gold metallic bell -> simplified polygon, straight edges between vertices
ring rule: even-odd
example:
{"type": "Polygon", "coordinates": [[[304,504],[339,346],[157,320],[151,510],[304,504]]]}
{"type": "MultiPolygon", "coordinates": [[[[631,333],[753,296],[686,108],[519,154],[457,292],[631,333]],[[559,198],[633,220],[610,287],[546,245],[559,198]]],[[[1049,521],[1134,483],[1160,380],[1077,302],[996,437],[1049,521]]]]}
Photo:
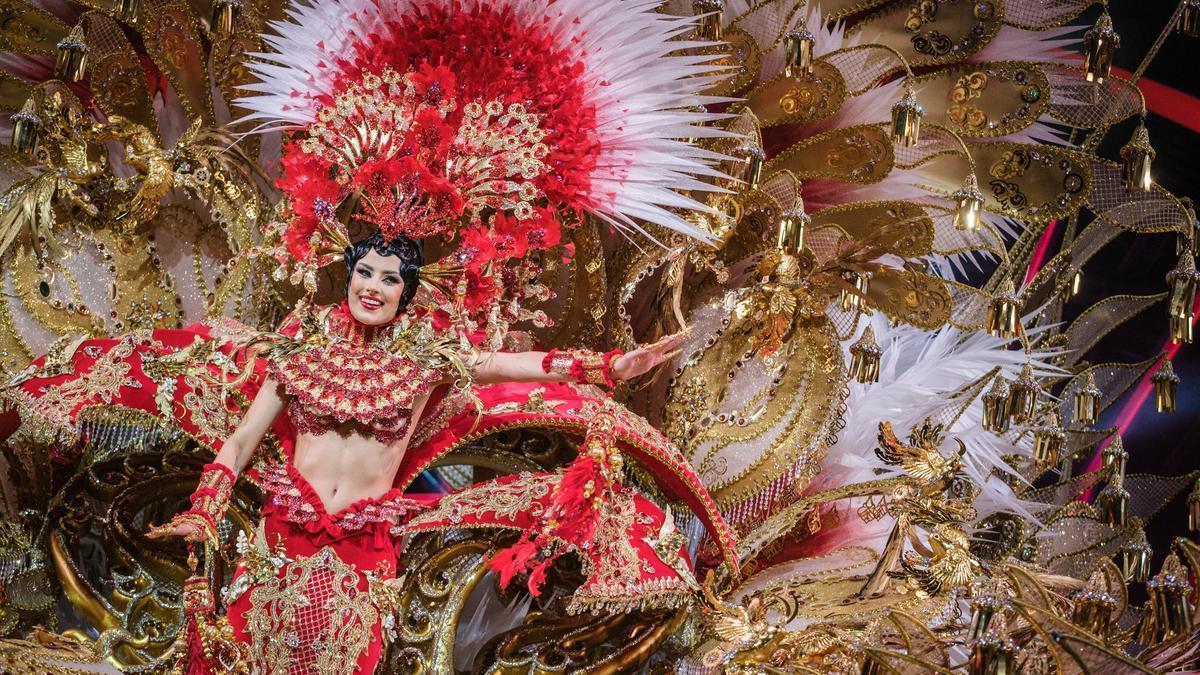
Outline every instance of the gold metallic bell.
{"type": "Polygon", "coordinates": [[[1176,409],[1176,395],[1180,381],[1180,377],[1174,373],[1172,364],[1169,359],[1164,359],[1158,370],[1151,377],[1155,392],[1156,409],[1160,413],[1173,413],[1176,409]]]}
{"type": "Polygon", "coordinates": [[[1200,478],[1194,483],[1193,489],[1190,493],[1187,500],[1188,518],[1188,523],[1190,531],[1200,531],[1200,478]]]}
{"type": "Polygon", "coordinates": [[[1076,425],[1087,426],[1095,423],[1099,413],[1099,404],[1102,393],[1097,386],[1093,372],[1089,369],[1085,374],[1083,382],[1073,393],[1073,421],[1076,425]]]}
{"type": "Polygon", "coordinates": [[[1061,427],[1059,417],[1055,411],[1047,415],[1046,424],[1035,429],[1033,435],[1033,458],[1036,466],[1040,468],[1047,468],[1057,464],[1060,460],[1060,454],[1067,434],[1061,427]]]}
{"type": "Polygon", "coordinates": [[[1009,340],[1017,337],[1020,324],[1020,300],[1016,294],[1011,280],[1006,280],[1000,291],[992,299],[989,307],[986,326],[989,333],[998,338],[1009,340]]]}
{"type": "Polygon", "coordinates": [[[55,77],[65,82],[77,82],[83,79],[86,70],[87,60],[89,50],[85,42],[85,37],[82,25],[76,25],[67,37],[57,42],[57,58],[55,68],[55,77]]]}
{"type": "Polygon", "coordinates": [[[753,190],[758,188],[761,179],[765,157],[764,151],[756,145],[747,144],[738,147],[731,153],[736,161],[730,176],[740,182],[739,189],[748,190],[753,190]]]}
{"type": "Polygon", "coordinates": [[[1006,432],[1009,428],[1010,414],[1009,404],[1010,400],[1010,390],[1008,382],[1004,377],[999,375],[994,378],[992,386],[982,397],[984,410],[982,424],[984,429],[999,434],[1006,432]]]}
{"type": "Polygon", "coordinates": [[[117,18],[129,24],[137,24],[140,13],[140,0],[116,0],[115,7],[115,13],[117,18]]]}
{"type": "Polygon", "coordinates": [[[1040,391],[1038,383],[1033,374],[1033,370],[1031,364],[1026,364],[1022,369],[1019,376],[1010,387],[1009,411],[1014,422],[1023,423],[1031,419],[1034,414],[1040,391]]]}
{"type": "Polygon", "coordinates": [[[711,41],[719,41],[723,39],[723,21],[725,5],[723,0],[693,0],[693,11],[699,18],[697,29],[697,37],[702,40],[711,41]]]}
{"type": "Polygon", "coordinates": [[[1072,595],[1073,608],[1072,613],[1072,622],[1092,634],[1103,639],[1112,625],[1113,613],[1118,605],[1118,600],[1108,592],[1104,573],[1096,569],[1084,588],[1072,595]]]}
{"type": "Polygon", "coordinates": [[[901,100],[894,104],[891,111],[892,115],[892,140],[904,147],[911,147],[917,144],[919,137],[921,121],[924,113],[923,108],[917,103],[914,90],[906,83],[904,95],[901,100]]]}
{"type": "Polygon", "coordinates": [[[1191,248],[1183,250],[1176,267],[1166,275],[1166,280],[1170,288],[1170,294],[1168,300],[1168,316],[1191,320],[1194,315],[1194,308],[1200,274],[1197,270],[1191,248]]]}
{"type": "Polygon", "coordinates": [[[977,229],[981,220],[984,201],[984,195],[979,189],[977,179],[973,171],[967,175],[961,188],[953,193],[950,197],[956,201],[956,211],[953,225],[958,229],[964,231],[973,231],[977,229]]]}
{"type": "Polygon", "coordinates": [[[1102,12],[1096,23],[1084,36],[1084,61],[1085,79],[1089,82],[1103,83],[1105,79],[1109,75],[1115,51],[1120,46],[1120,39],[1113,26],[1111,18],[1107,12],[1102,12]]]}
{"type": "Polygon", "coordinates": [[[1016,661],[1017,645],[1008,637],[1007,620],[1001,611],[996,614],[985,634],[975,642],[968,665],[968,675],[1013,675],[1016,671],[1016,661]]]}
{"type": "MultiPolygon", "coordinates": [[[[865,294],[869,287],[869,281],[870,277],[867,273],[850,270],[845,270],[841,273],[842,279],[859,291],[860,293],[865,294]]],[[[842,310],[847,312],[858,310],[865,302],[863,297],[847,290],[843,289],[840,293],[840,306],[842,310]]]]}
{"type": "Polygon", "coordinates": [[[802,24],[799,28],[787,32],[784,36],[784,73],[786,77],[793,78],[812,75],[815,44],[815,35],[802,24]]]}
{"type": "Polygon", "coordinates": [[[781,215],[777,224],[777,249],[784,253],[791,255],[798,255],[803,248],[806,229],[811,222],[811,217],[804,211],[803,202],[797,199],[797,205],[781,215]]]}
{"type": "Polygon", "coordinates": [[[1113,478],[1099,493],[1096,498],[1095,504],[1100,521],[1115,527],[1125,525],[1130,494],[1123,486],[1123,478],[1122,474],[1115,474],[1113,478]]]}
{"type": "Polygon", "coordinates": [[[1188,573],[1174,552],[1167,556],[1160,572],[1145,585],[1149,596],[1142,624],[1139,631],[1138,641],[1149,646],[1189,633],[1192,627],[1192,609],[1188,599],[1191,589],[1188,579],[1188,573]]]}
{"type": "Polygon", "coordinates": [[[879,374],[882,351],[875,340],[873,328],[868,324],[859,340],[854,343],[850,348],[851,357],[850,376],[860,383],[873,383],[879,381],[879,374]]]}
{"type": "Polygon", "coordinates": [[[1189,318],[1170,317],[1169,322],[1171,342],[1175,344],[1190,344],[1194,341],[1193,320],[1189,318]]]}
{"type": "Polygon", "coordinates": [[[36,107],[32,99],[27,99],[20,112],[13,114],[11,118],[13,128],[11,144],[14,149],[26,155],[32,155],[36,152],[40,139],[43,127],[42,119],[36,114],[36,107]]]}
{"type": "Polygon", "coordinates": [[[1184,0],[1176,28],[1178,32],[1188,37],[1200,37],[1200,0],[1184,0]]]}
{"type": "Polygon", "coordinates": [[[1127,580],[1143,583],[1149,578],[1153,550],[1146,540],[1144,532],[1141,532],[1140,539],[1129,542],[1121,548],[1120,555],[1122,573],[1127,580]]]}
{"type": "Polygon", "coordinates": [[[1123,446],[1123,442],[1120,434],[1115,434],[1110,443],[1106,445],[1102,453],[1102,457],[1103,467],[1111,472],[1111,474],[1119,473],[1124,475],[1129,455],[1123,446]]]}
{"type": "Polygon", "coordinates": [[[241,4],[239,0],[214,0],[209,28],[212,33],[221,36],[227,36],[233,33],[237,17],[241,9],[241,4]]]}
{"type": "Polygon", "coordinates": [[[1149,191],[1152,185],[1151,167],[1157,151],[1150,145],[1148,132],[1144,124],[1139,124],[1129,142],[1121,148],[1120,153],[1122,160],[1122,181],[1126,191],[1149,191]]]}

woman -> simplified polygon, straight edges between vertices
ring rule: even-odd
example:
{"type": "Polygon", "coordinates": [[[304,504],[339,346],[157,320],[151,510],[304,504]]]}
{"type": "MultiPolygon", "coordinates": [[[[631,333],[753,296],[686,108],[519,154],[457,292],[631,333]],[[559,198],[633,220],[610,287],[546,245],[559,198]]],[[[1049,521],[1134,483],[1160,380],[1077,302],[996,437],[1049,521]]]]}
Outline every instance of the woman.
{"type": "Polygon", "coordinates": [[[670,357],[680,338],[674,337],[625,354],[580,352],[460,353],[456,344],[431,336],[428,319],[414,319],[405,313],[417,287],[423,252],[417,242],[402,236],[387,242],[378,230],[345,251],[349,277],[345,304],[306,321],[294,321],[276,338],[265,381],[236,430],[205,469],[189,510],[151,531],[150,537],[182,536],[193,542],[214,539],[238,475],[248,466],[263,436],[284,412],[297,431],[294,449],[284,462],[267,466],[259,479],[269,494],[254,542],[240,544],[244,559],[226,596],[228,616],[239,641],[249,645],[256,672],[372,672],[381,655],[381,611],[371,589],[395,577],[398,567],[392,534],[411,515],[427,506],[404,496],[393,485],[416,424],[431,397],[451,384],[464,389],[472,383],[577,381],[600,384],[637,377],[670,357]]]}

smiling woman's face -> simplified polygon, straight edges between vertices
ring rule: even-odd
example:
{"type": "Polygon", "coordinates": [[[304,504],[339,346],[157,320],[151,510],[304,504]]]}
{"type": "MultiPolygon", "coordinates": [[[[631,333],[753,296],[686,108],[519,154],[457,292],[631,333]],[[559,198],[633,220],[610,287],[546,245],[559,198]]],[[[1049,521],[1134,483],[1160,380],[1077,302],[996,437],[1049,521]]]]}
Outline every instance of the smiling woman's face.
{"type": "Polygon", "coordinates": [[[366,325],[382,325],[391,321],[396,317],[398,308],[405,284],[400,274],[400,259],[395,256],[382,256],[372,249],[356,263],[350,275],[347,297],[350,312],[358,321],[366,325]]]}

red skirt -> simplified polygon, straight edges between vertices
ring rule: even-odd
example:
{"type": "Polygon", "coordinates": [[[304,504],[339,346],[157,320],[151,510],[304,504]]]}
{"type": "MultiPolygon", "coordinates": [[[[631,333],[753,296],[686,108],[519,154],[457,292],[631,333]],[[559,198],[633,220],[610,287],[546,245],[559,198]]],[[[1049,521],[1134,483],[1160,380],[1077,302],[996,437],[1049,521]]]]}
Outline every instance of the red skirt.
{"type": "Polygon", "coordinates": [[[227,616],[238,640],[251,647],[251,672],[285,675],[373,674],[383,649],[381,624],[390,610],[381,599],[380,585],[396,576],[397,560],[392,531],[410,514],[427,507],[423,502],[403,497],[396,490],[376,499],[363,499],[336,514],[328,514],[315,491],[291,463],[270,465],[261,478],[268,495],[259,529],[251,541],[239,543],[244,557],[226,594],[227,616]]]}

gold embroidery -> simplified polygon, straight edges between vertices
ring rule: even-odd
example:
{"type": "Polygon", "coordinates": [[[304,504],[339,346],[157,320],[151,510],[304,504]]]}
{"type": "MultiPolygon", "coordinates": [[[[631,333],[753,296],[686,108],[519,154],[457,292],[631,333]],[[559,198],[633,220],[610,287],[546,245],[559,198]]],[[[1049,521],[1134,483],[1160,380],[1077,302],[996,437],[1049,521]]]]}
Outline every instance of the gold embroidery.
{"type": "Polygon", "coordinates": [[[359,658],[371,642],[373,627],[379,622],[379,613],[367,591],[357,588],[361,575],[354,567],[340,560],[331,548],[326,547],[311,557],[300,557],[287,563],[278,575],[252,590],[250,598],[251,608],[247,613],[247,629],[259,672],[285,672],[294,667],[311,667],[321,675],[342,675],[355,670],[359,658]]]}

